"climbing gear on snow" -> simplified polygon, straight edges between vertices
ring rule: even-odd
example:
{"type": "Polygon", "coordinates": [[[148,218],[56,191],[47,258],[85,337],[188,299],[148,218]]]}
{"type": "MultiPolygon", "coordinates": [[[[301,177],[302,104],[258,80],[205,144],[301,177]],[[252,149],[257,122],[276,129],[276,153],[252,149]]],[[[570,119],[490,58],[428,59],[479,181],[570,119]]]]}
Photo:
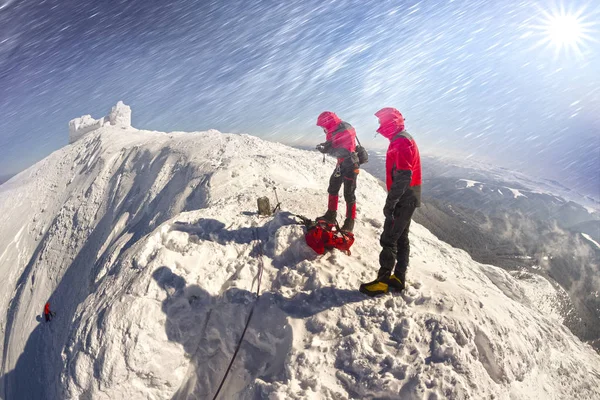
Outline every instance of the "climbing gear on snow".
{"type": "Polygon", "coordinates": [[[324,254],[326,250],[330,250],[335,248],[343,252],[348,255],[351,255],[350,249],[354,242],[354,235],[350,232],[345,232],[338,227],[337,223],[329,223],[324,220],[313,221],[305,217],[296,215],[297,218],[301,220],[303,225],[307,228],[305,235],[305,239],[308,246],[312,248],[317,254],[324,254]]]}
{"type": "Polygon", "coordinates": [[[278,212],[281,208],[281,203],[278,198],[277,191],[276,193],[276,188],[273,188],[275,194],[275,198],[277,203],[275,207],[271,210],[269,198],[265,196],[257,199],[258,215],[265,216],[269,216],[278,212]]]}
{"type": "Polygon", "coordinates": [[[257,199],[258,214],[264,216],[270,216],[271,214],[270,202],[268,197],[261,197],[257,199]]]}
{"type": "Polygon", "coordinates": [[[275,194],[275,198],[277,203],[273,210],[272,209],[272,214],[274,214],[281,210],[281,204],[278,198],[278,197],[275,186],[273,189],[275,194]]]}

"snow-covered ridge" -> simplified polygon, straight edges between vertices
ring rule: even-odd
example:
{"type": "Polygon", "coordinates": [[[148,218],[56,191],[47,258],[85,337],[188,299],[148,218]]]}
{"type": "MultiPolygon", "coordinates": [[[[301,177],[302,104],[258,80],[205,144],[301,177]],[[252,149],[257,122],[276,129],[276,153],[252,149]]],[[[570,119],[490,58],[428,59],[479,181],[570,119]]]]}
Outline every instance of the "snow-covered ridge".
{"type": "MultiPolygon", "coordinates": [[[[458,179],[459,184],[459,188],[466,189],[474,187],[481,191],[485,186],[486,184],[482,182],[466,179],[458,179]],[[460,187],[463,183],[467,185],[464,187],[460,187]]],[[[505,186],[500,187],[496,187],[496,191],[503,197],[505,192],[502,191],[503,188],[506,191],[511,193],[511,197],[515,199],[522,197],[527,198],[526,194],[522,194],[523,190],[516,189],[505,186]]],[[[536,193],[534,190],[532,193],[536,193]]],[[[492,186],[496,185],[489,185],[492,186]]]]}
{"type": "Polygon", "coordinates": [[[293,224],[292,213],[314,216],[325,211],[327,182],[335,162],[322,163],[321,155],[250,137],[216,132],[168,133],[140,131],[127,125],[103,124],[0,187],[0,244],[0,277],[5,288],[0,296],[2,348],[0,398],[97,398],[102,399],[185,398],[212,398],[230,360],[253,302],[259,264],[263,264],[262,292],[249,329],[220,398],[326,399],[375,398],[597,398],[600,394],[600,356],[565,329],[548,308],[554,294],[541,278],[526,282],[498,268],[473,262],[466,253],[448,246],[416,223],[412,229],[411,285],[404,294],[369,299],[357,292],[358,285],[376,274],[385,193],[376,179],[362,170],[358,184],[358,217],[352,257],[335,251],[318,258],[304,243],[302,227],[293,224]],[[256,197],[271,195],[276,186],[283,210],[271,219],[256,216],[256,197]],[[58,316],[48,325],[35,320],[48,298],[58,316]]]}

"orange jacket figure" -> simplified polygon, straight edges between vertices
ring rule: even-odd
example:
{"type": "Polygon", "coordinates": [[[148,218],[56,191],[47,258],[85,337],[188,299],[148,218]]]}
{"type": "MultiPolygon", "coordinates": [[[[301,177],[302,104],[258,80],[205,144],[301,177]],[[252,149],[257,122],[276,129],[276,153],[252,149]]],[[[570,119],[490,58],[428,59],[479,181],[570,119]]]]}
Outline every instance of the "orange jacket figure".
{"type": "Polygon", "coordinates": [[[55,314],[55,313],[50,310],[50,304],[51,303],[47,302],[44,307],[44,313],[45,321],[47,322],[51,321],[51,320],[55,314]]]}

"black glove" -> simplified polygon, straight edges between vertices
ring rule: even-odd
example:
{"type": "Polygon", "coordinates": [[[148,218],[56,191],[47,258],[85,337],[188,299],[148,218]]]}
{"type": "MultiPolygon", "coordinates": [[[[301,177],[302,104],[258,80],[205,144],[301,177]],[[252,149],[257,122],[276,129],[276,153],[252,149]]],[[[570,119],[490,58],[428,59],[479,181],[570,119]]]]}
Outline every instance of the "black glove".
{"type": "Polygon", "coordinates": [[[325,142],[316,146],[316,149],[322,153],[328,153],[331,147],[331,142],[325,142]]]}

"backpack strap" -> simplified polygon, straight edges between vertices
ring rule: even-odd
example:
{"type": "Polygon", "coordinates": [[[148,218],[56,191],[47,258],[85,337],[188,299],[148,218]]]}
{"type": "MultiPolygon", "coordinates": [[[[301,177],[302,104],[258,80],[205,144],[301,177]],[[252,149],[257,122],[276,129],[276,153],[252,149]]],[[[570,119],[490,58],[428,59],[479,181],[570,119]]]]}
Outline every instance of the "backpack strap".
{"type": "Polygon", "coordinates": [[[334,136],[338,133],[342,132],[350,128],[352,128],[351,124],[348,123],[344,121],[342,121],[335,130],[331,132],[331,135],[334,136]]]}
{"type": "Polygon", "coordinates": [[[402,137],[403,137],[411,141],[415,140],[413,138],[407,131],[403,130],[395,135],[392,139],[391,142],[392,142],[402,137]]]}
{"type": "MultiPolygon", "coordinates": [[[[352,125],[344,121],[342,121],[336,129],[330,134],[333,136],[338,133],[342,132],[350,128],[352,128],[352,125]]],[[[359,146],[362,146],[359,139],[358,140],[358,136],[355,132],[355,138],[359,146]]]]}

